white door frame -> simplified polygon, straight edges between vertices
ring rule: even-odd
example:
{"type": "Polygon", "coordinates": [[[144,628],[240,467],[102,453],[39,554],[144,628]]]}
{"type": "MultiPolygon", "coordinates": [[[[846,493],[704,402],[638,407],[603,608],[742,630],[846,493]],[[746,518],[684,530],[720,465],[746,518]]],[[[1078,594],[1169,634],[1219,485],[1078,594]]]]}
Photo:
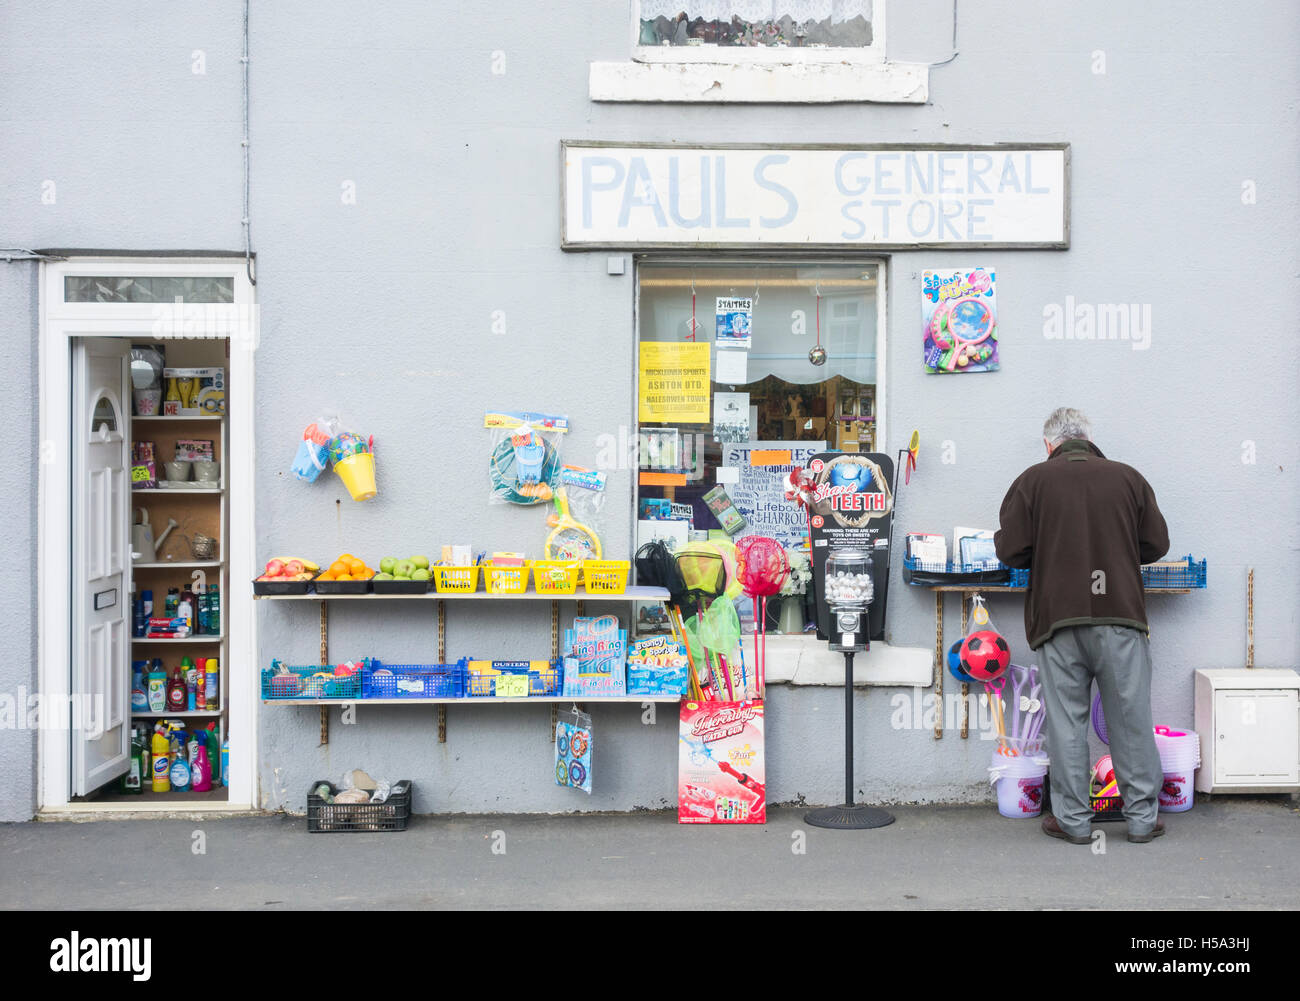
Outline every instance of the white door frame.
{"type": "MultiPolygon", "coordinates": [[[[257,807],[257,751],[258,701],[256,623],[251,593],[237,586],[255,576],[255,516],[254,353],[260,336],[254,294],[242,258],[162,257],[75,257],[63,262],[42,262],[40,271],[38,558],[38,688],[42,704],[68,705],[71,613],[67,569],[70,564],[71,481],[69,379],[71,337],[188,338],[215,336],[229,339],[228,441],[234,446],[225,458],[230,538],[222,541],[228,564],[230,585],[222,601],[228,632],[227,659],[230,731],[236,736],[231,745],[228,801],[213,805],[227,811],[257,807]],[[63,302],[65,275],[232,277],[235,302],[230,306],[63,302]]],[[[70,746],[65,728],[38,729],[38,811],[70,810],[70,746]]],[[[162,804],[156,808],[192,810],[200,804],[162,804]]],[[[131,809],[153,808],[140,803],[131,809]]]]}

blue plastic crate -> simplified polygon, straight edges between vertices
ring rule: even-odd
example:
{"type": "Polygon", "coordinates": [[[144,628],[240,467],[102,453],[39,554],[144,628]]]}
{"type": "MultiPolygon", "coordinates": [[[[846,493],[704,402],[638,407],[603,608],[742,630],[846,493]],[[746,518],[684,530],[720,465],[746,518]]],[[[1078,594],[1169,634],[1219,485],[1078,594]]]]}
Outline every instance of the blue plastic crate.
{"type": "Polygon", "coordinates": [[[1010,586],[1015,587],[1028,587],[1029,583],[1030,569],[1011,569],[1010,574],[1010,586]]]}
{"type": "Polygon", "coordinates": [[[1189,553],[1185,558],[1185,565],[1142,565],[1141,571],[1144,588],[1157,589],[1198,589],[1207,587],[1207,560],[1195,561],[1189,553]]]}
{"type": "MultiPolygon", "coordinates": [[[[561,660],[551,661],[550,669],[545,671],[531,670],[527,672],[529,680],[529,696],[545,697],[559,695],[562,689],[563,673],[561,660]]],[[[466,692],[469,697],[495,697],[497,675],[470,673],[467,680],[466,692]]],[[[520,674],[524,672],[505,672],[511,674],[520,674]]]]}
{"type": "Polygon", "coordinates": [[[274,659],[270,668],[263,670],[261,679],[262,699],[269,700],[357,699],[361,697],[362,679],[367,661],[363,661],[362,669],[349,676],[341,677],[334,675],[334,665],[291,666],[274,659]]]}
{"type": "Polygon", "coordinates": [[[465,694],[468,659],[463,658],[455,663],[426,665],[399,665],[370,661],[362,676],[362,698],[389,699],[412,698],[463,698],[465,694]]]}
{"type": "Polygon", "coordinates": [[[1007,586],[1014,571],[999,561],[976,563],[949,562],[945,563],[923,561],[906,555],[903,562],[903,579],[905,583],[916,586],[932,587],[937,586],[1007,586]]]}

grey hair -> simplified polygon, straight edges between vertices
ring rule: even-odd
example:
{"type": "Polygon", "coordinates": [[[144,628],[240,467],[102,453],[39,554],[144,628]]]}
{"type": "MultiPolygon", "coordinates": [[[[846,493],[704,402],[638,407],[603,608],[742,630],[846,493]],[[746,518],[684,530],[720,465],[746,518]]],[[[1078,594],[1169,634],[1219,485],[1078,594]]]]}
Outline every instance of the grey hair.
{"type": "Polygon", "coordinates": [[[1071,408],[1058,408],[1047,419],[1043,428],[1043,436],[1053,448],[1065,440],[1080,439],[1091,441],[1091,428],[1090,421],[1081,411],[1071,408]]]}

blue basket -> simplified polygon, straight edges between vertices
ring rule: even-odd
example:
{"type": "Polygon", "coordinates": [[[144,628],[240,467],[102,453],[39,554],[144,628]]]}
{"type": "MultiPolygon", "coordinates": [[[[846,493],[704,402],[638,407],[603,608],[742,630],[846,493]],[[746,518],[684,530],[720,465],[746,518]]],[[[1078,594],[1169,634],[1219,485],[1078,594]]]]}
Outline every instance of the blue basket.
{"type": "Polygon", "coordinates": [[[463,698],[465,694],[468,659],[464,658],[454,663],[430,665],[394,665],[370,660],[362,675],[361,692],[364,699],[430,698],[463,698]]]}
{"type": "Polygon", "coordinates": [[[1010,574],[1010,586],[1015,587],[1029,587],[1030,569],[1011,569],[1010,574]]]}
{"type": "Polygon", "coordinates": [[[946,562],[942,563],[925,561],[906,555],[903,562],[903,579],[905,583],[915,586],[933,587],[938,586],[1007,586],[1016,572],[998,561],[979,563],[946,562]]]}
{"type": "Polygon", "coordinates": [[[1143,586],[1150,589],[1201,589],[1207,587],[1207,560],[1195,561],[1189,553],[1185,558],[1186,565],[1142,565],[1141,570],[1143,586]]]}
{"type": "Polygon", "coordinates": [[[363,675],[368,661],[364,661],[362,669],[350,676],[338,677],[333,674],[334,667],[329,665],[289,666],[273,659],[271,667],[262,671],[261,686],[263,700],[306,700],[329,699],[353,700],[361,697],[363,675]]]}

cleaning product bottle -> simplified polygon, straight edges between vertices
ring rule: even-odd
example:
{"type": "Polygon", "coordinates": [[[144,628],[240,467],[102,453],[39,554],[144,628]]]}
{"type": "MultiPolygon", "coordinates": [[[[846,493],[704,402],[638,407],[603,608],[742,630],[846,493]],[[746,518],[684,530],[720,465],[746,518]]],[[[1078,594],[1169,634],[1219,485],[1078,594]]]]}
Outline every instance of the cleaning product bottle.
{"type": "Polygon", "coordinates": [[[206,660],[204,679],[204,708],[208,711],[215,711],[219,709],[219,684],[218,661],[215,657],[206,660]]]}
{"type": "Polygon", "coordinates": [[[222,785],[228,787],[229,785],[229,739],[227,735],[222,745],[220,764],[220,768],[222,785]]]}
{"type": "Polygon", "coordinates": [[[155,727],[153,736],[151,740],[151,762],[152,792],[163,793],[170,791],[170,773],[171,769],[170,750],[170,744],[165,732],[163,723],[159,722],[155,727]]]}
{"type": "Polygon", "coordinates": [[[205,745],[211,776],[212,786],[222,786],[221,765],[221,743],[218,735],[216,722],[210,722],[201,732],[205,745]]]}
{"type": "MultiPolygon", "coordinates": [[[[197,699],[199,690],[198,686],[199,668],[186,656],[182,661],[182,666],[185,676],[186,683],[187,711],[194,711],[199,708],[197,699]]],[[[202,665],[202,657],[198,663],[202,665]]]]}
{"type": "Polygon", "coordinates": [[[167,687],[166,709],[170,712],[176,712],[185,711],[187,700],[186,683],[181,673],[181,669],[178,665],[174,670],[167,687]]]}
{"type": "Polygon", "coordinates": [[[150,706],[146,684],[145,677],[148,666],[148,661],[132,661],[132,672],[131,709],[132,713],[144,713],[150,711],[150,706]]]}
{"type": "Polygon", "coordinates": [[[165,599],[164,612],[164,617],[171,619],[177,617],[177,610],[179,602],[179,588],[169,588],[165,599]]]}
{"type": "Polygon", "coordinates": [[[206,742],[196,732],[192,739],[192,789],[196,792],[206,792],[212,789],[212,778],[210,761],[207,753],[206,742]]]}
{"type": "Polygon", "coordinates": [[[186,752],[186,734],[184,730],[174,731],[172,738],[173,758],[170,775],[171,783],[173,791],[180,792],[188,791],[190,786],[190,770],[186,752]]]}
{"type": "Polygon", "coordinates": [[[167,707],[167,676],[162,667],[161,659],[155,659],[152,669],[148,675],[147,686],[148,712],[163,712],[167,707]]]}

